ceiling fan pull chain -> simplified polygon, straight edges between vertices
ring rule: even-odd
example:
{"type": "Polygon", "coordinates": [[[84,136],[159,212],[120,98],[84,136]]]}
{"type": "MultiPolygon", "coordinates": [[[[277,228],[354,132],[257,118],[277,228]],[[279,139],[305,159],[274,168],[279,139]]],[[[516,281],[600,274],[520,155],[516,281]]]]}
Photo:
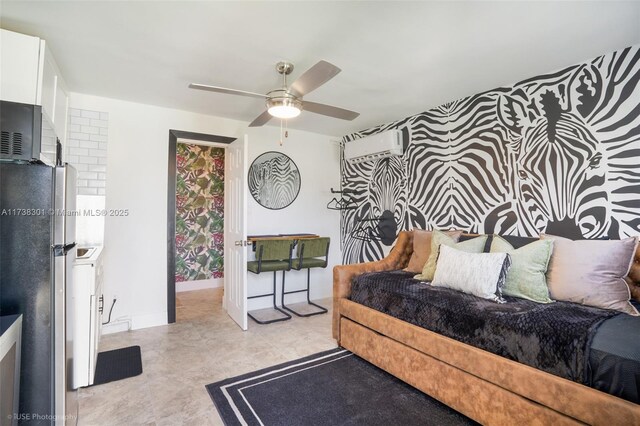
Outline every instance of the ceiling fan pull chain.
{"type": "Polygon", "coordinates": [[[281,138],[280,136],[279,145],[282,146],[283,146],[283,121],[281,118],[280,122],[281,138]]]}
{"type": "Polygon", "coordinates": [[[284,137],[287,138],[288,138],[288,122],[289,121],[285,120],[285,130],[284,137]]]}

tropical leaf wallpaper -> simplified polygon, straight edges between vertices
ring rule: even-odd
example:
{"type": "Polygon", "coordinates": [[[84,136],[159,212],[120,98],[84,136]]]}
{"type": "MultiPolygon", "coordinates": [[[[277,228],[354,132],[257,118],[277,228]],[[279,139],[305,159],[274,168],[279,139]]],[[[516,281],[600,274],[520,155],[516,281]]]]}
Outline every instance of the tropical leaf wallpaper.
{"type": "Polygon", "coordinates": [[[199,280],[223,277],[224,221],[224,148],[178,143],[176,156],[177,170],[176,203],[176,282],[199,280]]]}

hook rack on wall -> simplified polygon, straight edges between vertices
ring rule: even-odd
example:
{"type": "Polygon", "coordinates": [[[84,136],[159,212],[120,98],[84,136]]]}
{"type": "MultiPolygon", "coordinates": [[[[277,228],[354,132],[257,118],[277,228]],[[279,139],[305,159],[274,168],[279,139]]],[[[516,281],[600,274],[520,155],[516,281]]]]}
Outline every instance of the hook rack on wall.
{"type": "Polygon", "coordinates": [[[356,219],[356,225],[350,234],[352,238],[367,242],[375,240],[381,241],[386,245],[392,244],[396,237],[397,227],[397,223],[392,212],[385,210],[380,217],[356,219]]]}
{"type": "Polygon", "coordinates": [[[383,217],[379,217],[377,218],[362,218],[360,219],[356,218],[356,222],[357,224],[354,228],[351,233],[352,238],[368,242],[374,240],[380,240],[382,237],[380,230],[379,224],[383,217]]]}
{"type": "Polygon", "coordinates": [[[346,210],[358,208],[351,196],[351,194],[355,194],[358,193],[354,190],[340,190],[338,191],[331,188],[331,194],[342,194],[339,200],[335,196],[327,205],[327,209],[334,210],[346,210]]]}

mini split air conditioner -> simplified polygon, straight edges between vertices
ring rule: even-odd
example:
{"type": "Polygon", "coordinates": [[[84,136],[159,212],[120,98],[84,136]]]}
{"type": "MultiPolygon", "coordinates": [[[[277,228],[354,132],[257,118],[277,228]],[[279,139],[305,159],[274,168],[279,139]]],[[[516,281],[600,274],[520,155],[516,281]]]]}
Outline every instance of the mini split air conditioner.
{"type": "Polygon", "coordinates": [[[348,162],[353,163],[376,160],[393,156],[398,156],[403,154],[403,146],[401,134],[400,130],[391,130],[351,141],[345,143],[344,152],[344,157],[348,162]]]}

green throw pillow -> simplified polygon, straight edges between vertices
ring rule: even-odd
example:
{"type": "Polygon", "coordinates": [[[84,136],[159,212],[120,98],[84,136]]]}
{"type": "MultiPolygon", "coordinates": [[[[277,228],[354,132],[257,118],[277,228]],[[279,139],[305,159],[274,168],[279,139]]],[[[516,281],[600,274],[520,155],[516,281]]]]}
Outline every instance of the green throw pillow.
{"type": "Polygon", "coordinates": [[[488,236],[482,236],[458,243],[457,240],[444,233],[434,229],[432,236],[431,245],[431,253],[423,268],[422,273],[414,276],[414,278],[423,281],[432,281],[434,277],[439,250],[439,246],[442,244],[469,253],[482,253],[488,236]]]}
{"type": "Polygon", "coordinates": [[[553,301],[550,297],[546,279],[546,275],[549,262],[553,249],[553,244],[552,240],[541,240],[530,243],[516,250],[509,242],[497,235],[494,235],[490,251],[492,253],[508,253],[511,257],[512,265],[507,274],[505,285],[502,290],[502,294],[530,300],[541,303],[549,303],[553,301]]]}

